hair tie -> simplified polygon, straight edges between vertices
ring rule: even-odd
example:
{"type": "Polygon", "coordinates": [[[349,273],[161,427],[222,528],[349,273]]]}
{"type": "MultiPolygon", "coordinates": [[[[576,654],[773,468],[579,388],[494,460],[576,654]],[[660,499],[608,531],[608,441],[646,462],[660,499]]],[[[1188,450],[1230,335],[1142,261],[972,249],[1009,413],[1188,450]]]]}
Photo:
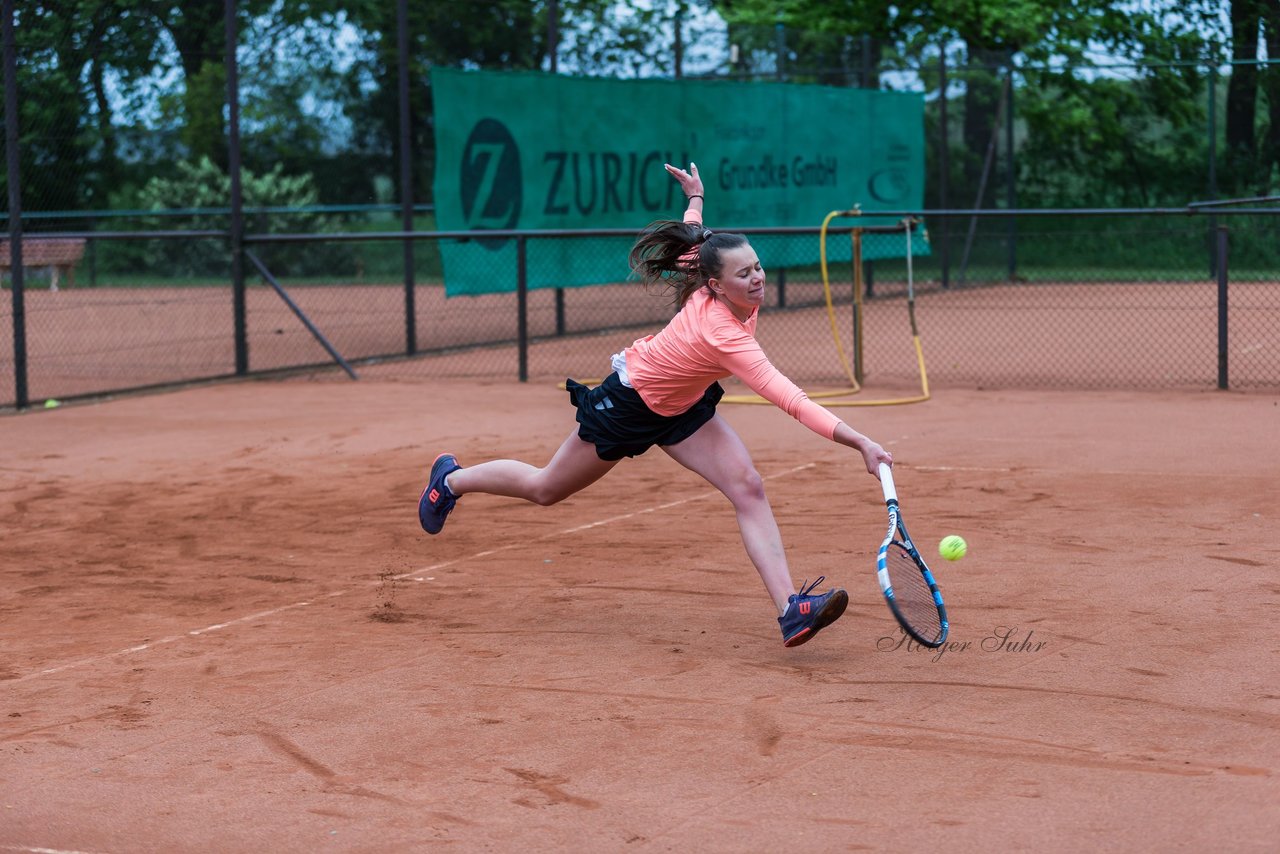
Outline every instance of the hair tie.
{"type": "Polygon", "coordinates": [[[705,242],[711,238],[715,234],[712,230],[704,228],[701,233],[701,242],[705,242]]]}

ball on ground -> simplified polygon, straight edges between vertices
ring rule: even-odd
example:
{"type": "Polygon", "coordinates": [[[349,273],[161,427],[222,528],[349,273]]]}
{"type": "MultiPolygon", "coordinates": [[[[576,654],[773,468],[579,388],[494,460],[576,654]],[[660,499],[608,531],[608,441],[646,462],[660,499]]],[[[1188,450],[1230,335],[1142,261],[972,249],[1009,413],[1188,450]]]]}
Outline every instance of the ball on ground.
{"type": "Polygon", "coordinates": [[[948,561],[957,561],[965,556],[967,549],[967,545],[964,539],[956,535],[950,535],[943,538],[939,545],[939,554],[948,561]]]}

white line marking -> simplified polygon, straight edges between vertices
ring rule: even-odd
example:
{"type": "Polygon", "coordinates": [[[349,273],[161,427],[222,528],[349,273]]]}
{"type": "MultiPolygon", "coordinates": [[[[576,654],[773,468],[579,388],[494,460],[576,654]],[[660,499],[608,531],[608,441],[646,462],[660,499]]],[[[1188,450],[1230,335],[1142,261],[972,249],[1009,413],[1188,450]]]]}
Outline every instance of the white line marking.
{"type": "Polygon", "coordinates": [[[86,852],[75,850],[56,849],[41,847],[32,847],[0,844],[0,850],[19,852],[29,852],[29,854],[91,854],[91,852],[86,852]]]}
{"type": "MultiPolygon", "coordinates": [[[[260,612],[153,641],[128,647],[117,651],[74,661],[30,673],[11,680],[17,682],[41,676],[48,675],[169,644],[187,637],[199,636],[243,623],[257,620],[310,605],[310,601],[303,601],[260,612]]],[[[719,495],[717,489],[675,501],[573,527],[565,530],[473,554],[394,576],[394,580],[418,576],[451,566],[524,546],[529,542],[548,539],[582,531],[645,514],[657,512],[719,495]]],[[[810,462],[763,478],[769,480],[785,476],[816,467],[815,463],[810,462]]],[[[327,593],[324,598],[333,598],[353,592],[354,587],[327,593]]],[[[49,849],[18,848],[9,850],[30,851],[45,851],[49,849]]],[[[384,583],[380,580],[364,586],[373,586],[384,583]]]]}
{"type": "Polygon", "coordinates": [[[304,601],[249,615],[222,623],[213,625],[200,629],[189,631],[187,635],[196,636],[219,630],[236,624],[253,620],[309,605],[311,602],[304,601]]]}
{"type": "MultiPolygon", "coordinates": [[[[1079,470],[1047,468],[1026,466],[1013,468],[1009,467],[980,467],[912,465],[903,467],[914,471],[927,472],[949,472],[972,473],[1054,475],[1079,475],[1079,470]]],[[[1188,471],[1177,472],[1109,469],[1099,469],[1089,473],[1095,476],[1148,477],[1161,478],[1179,476],[1192,477],[1207,476],[1208,472],[1188,471]]]]}

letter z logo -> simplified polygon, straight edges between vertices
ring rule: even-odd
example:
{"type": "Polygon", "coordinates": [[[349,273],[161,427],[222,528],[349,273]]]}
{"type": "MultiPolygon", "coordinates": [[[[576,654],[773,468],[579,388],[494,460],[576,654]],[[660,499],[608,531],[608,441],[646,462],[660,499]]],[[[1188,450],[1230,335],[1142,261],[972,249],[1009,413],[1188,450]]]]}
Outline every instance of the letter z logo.
{"type": "MultiPolygon", "coordinates": [[[[463,215],[470,229],[513,229],[517,227],[522,204],[522,179],[519,149],[509,129],[499,121],[487,118],[479,121],[471,131],[462,154],[459,175],[459,190],[463,215]]],[[[505,240],[479,241],[488,248],[496,249],[505,244],[505,240]]]]}

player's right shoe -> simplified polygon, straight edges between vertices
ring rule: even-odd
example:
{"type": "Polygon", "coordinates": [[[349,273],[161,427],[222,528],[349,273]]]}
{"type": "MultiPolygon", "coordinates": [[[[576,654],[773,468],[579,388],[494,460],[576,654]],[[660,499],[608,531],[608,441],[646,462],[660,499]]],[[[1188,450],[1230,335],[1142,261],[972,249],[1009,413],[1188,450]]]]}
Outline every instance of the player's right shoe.
{"type": "Polygon", "coordinates": [[[789,597],[787,610],[778,619],[786,647],[798,646],[810,640],[818,631],[832,623],[842,615],[847,606],[848,596],[844,589],[836,588],[821,595],[810,595],[812,590],[826,577],[821,575],[812,585],[802,586],[800,592],[789,597]]]}
{"type": "Polygon", "coordinates": [[[449,488],[446,482],[447,476],[461,467],[453,455],[445,453],[438,456],[433,463],[428,483],[420,496],[418,511],[421,527],[430,534],[438,534],[442,529],[447,517],[454,507],[457,497],[449,488]]]}

